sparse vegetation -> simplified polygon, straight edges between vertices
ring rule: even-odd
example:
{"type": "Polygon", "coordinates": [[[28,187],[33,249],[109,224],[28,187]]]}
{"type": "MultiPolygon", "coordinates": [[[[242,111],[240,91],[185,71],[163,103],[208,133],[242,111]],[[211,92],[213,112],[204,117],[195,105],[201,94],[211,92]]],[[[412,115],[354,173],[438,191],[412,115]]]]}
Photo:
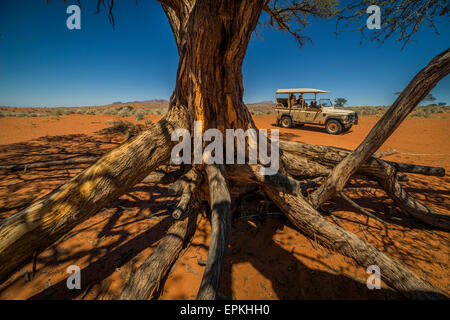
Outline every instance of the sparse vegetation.
{"type": "Polygon", "coordinates": [[[141,125],[137,125],[131,122],[127,121],[120,120],[114,121],[109,120],[105,123],[112,125],[99,131],[103,134],[120,133],[125,134],[133,132],[138,132],[142,130],[143,126],[141,125]]]}
{"type": "MultiPolygon", "coordinates": [[[[137,121],[144,120],[147,114],[164,116],[167,109],[158,105],[155,106],[137,109],[130,105],[106,108],[106,109],[93,107],[89,108],[85,107],[71,108],[66,107],[46,109],[44,108],[33,108],[25,109],[5,107],[0,107],[0,118],[9,117],[35,117],[56,116],[58,117],[73,114],[81,114],[95,115],[99,114],[126,117],[133,115],[137,121]]],[[[410,117],[422,117],[427,118],[434,114],[442,114],[450,111],[450,107],[444,102],[439,103],[419,106],[411,113],[410,117]]],[[[374,116],[381,117],[389,106],[352,106],[347,108],[357,112],[359,116],[374,116]]],[[[273,114],[273,105],[269,104],[247,104],[250,113],[255,116],[273,114]]],[[[344,98],[337,98],[336,101],[344,98]]]]}
{"type": "Polygon", "coordinates": [[[141,109],[136,109],[138,110],[135,110],[134,114],[135,120],[144,120],[146,114],[145,110],[141,109]]]}
{"type": "MultiPolygon", "coordinates": [[[[412,117],[423,117],[428,118],[432,114],[438,114],[445,113],[450,111],[450,107],[443,105],[445,106],[428,105],[430,106],[417,106],[414,110],[409,116],[412,117]]],[[[348,109],[352,110],[357,112],[359,116],[376,116],[380,117],[388,110],[389,106],[357,106],[353,107],[348,107],[348,109]]]]}
{"type": "Polygon", "coordinates": [[[128,110],[126,109],[122,109],[118,111],[117,115],[121,117],[129,117],[131,114],[132,113],[128,110]]]}
{"type": "Polygon", "coordinates": [[[336,98],[335,101],[335,106],[338,107],[342,107],[347,103],[347,99],[343,98],[336,98]]]}

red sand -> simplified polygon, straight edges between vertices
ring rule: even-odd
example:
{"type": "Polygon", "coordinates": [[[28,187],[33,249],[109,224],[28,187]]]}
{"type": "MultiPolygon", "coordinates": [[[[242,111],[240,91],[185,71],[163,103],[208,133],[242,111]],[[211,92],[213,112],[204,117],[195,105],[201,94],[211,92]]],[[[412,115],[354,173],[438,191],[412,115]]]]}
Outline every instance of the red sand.
{"type": "MultiPolygon", "coordinates": [[[[140,184],[93,217],[78,226],[62,239],[38,256],[36,273],[30,282],[25,280],[24,271],[31,276],[32,264],[28,263],[0,286],[0,299],[56,298],[63,299],[92,299],[119,293],[125,277],[149,255],[170,224],[167,209],[176,200],[168,195],[166,186],[140,184]],[[68,290],[66,286],[66,268],[73,263],[81,268],[82,290],[68,290]]],[[[221,289],[226,297],[236,299],[336,299],[399,298],[397,294],[383,285],[382,290],[368,290],[365,284],[367,275],[364,269],[354,264],[350,259],[319,246],[279,220],[268,219],[260,222],[241,220],[234,226],[221,289]]],[[[376,214],[391,214],[398,219],[386,227],[355,212],[339,199],[332,199],[329,207],[341,217],[364,222],[360,225],[343,219],[338,220],[346,228],[408,266],[413,272],[426,279],[446,294],[450,295],[450,280],[448,271],[450,239],[447,233],[429,229],[419,223],[402,220],[403,216],[381,191],[375,195],[352,195],[356,201],[376,214]]],[[[107,126],[104,121],[118,117],[99,115],[69,115],[56,118],[0,118],[0,164],[32,162],[90,154],[100,154],[120,143],[125,138],[99,135],[94,133],[107,126]]],[[[450,171],[449,119],[433,118],[408,118],[380,150],[395,149],[401,153],[385,158],[390,160],[443,167],[450,171]]],[[[10,216],[65,182],[86,167],[81,165],[68,168],[48,169],[2,174],[0,178],[0,219],[10,216]]],[[[209,223],[202,219],[191,246],[182,255],[165,283],[160,299],[194,299],[199,286],[204,267],[198,264],[198,259],[206,260],[210,230],[209,223]]],[[[280,129],[281,138],[315,144],[333,145],[352,149],[360,143],[378,119],[364,116],[349,133],[337,136],[327,135],[322,128],[306,126],[298,129],[280,129]]],[[[410,181],[404,184],[408,191],[426,204],[443,212],[449,212],[450,194],[450,180],[448,174],[443,178],[409,175],[410,181]]],[[[271,115],[254,117],[259,128],[272,128],[275,118],[271,115]]],[[[155,121],[160,117],[150,117],[155,121]]]]}

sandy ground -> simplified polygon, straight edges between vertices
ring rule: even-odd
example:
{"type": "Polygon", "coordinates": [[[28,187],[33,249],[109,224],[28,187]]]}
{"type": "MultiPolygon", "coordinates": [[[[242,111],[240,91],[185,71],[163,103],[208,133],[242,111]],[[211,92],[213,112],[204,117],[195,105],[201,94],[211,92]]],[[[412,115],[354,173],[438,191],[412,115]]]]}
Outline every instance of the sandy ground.
{"type": "MultiPolygon", "coordinates": [[[[125,279],[151,253],[158,241],[171,224],[170,210],[177,200],[167,194],[167,186],[139,184],[96,215],[76,227],[62,239],[39,255],[34,276],[31,262],[25,265],[0,286],[0,299],[94,299],[118,294],[125,279]],[[81,290],[69,290],[66,285],[67,269],[71,264],[81,267],[81,290]]],[[[368,276],[363,268],[355,265],[350,259],[322,247],[278,219],[252,220],[239,219],[234,226],[221,289],[225,297],[236,299],[395,299],[401,297],[383,284],[382,290],[368,290],[365,283],[368,276]]],[[[356,212],[338,198],[332,199],[327,207],[335,212],[341,225],[408,266],[413,272],[429,281],[446,294],[450,295],[449,259],[450,253],[450,236],[445,232],[434,230],[404,217],[382,191],[370,193],[350,195],[360,204],[376,215],[384,218],[390,223],[385,226],[356,212]]],[[[73,114],[68,116],[37,118],[0,118],[0,164],[23,163],[101,154],[123,142],[125,138],[119,135],[111,136],[98,134],[99,130],[108,126],[105,121],[118,118],[114,116],[73,114]]],[[[380,150],[395,149],[400,153],[386,158],[390,160],[442,167],[450,171],[450,117],[446,118],[408,118],[380,150]]],[[[0,220],[10,216],[82,171],[86,165],[11,173],[0,172],[0,220]]],[[[204,267],[200,261],[206,260],[210,233],[209,223],[202,218],[191,246],[183,253],[165,283],[159,299],[194,299],[200,283],[204,267]]],[[[271,115],[254,117],[258,128],[279,128],[281,138],[313,144],[333,145],[351,149],[359,144],[377,121],[375,117],[365,117],[348,133],[336,136],[326,134],[323,128],[310,126],[296,129],[283,129],[272,126],[276,119],[271,115]]],[[[403,183],[408,191],[429,206],[446,213],[450,210],[450,178],[448,174],[443,178],[409,175],[410,181],[403,183]]],[[[156,121],[159,117],[147,116],[156,121]]]]}

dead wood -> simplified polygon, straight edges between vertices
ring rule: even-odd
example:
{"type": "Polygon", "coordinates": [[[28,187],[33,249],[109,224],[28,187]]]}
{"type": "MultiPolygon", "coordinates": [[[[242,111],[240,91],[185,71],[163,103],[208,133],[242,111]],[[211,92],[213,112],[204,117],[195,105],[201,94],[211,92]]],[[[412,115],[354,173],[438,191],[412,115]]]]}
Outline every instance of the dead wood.
{"type": "Polygon", "coordinates": [[[287,216],[290,221],[301,231],[313,240],[316,235],[318,241],[327,248],[331,248],[342,254],[352,258],[359,265],[365,269],[371,265],[376,265],[380,267],[382,274],[382,280],[408,298],[415,299],[445,299],[445,296],[427,282],[421,279],[410,271],[402,264],[393,260],[388,256],[354,234],[327,220],[319,213],[301,196],[295,196],[277,191],[268,186],[264,188],[267,193],[287,216]]]}
{"type": "Polygon", "coordinates": [[[158,243],[155,249],[139,267],[136,271],[131,274],[121,292],[117,298],[121,300],[143,300],[156,298],[173,265],[184,250],[189,246],[196,229],[198,213],[200,209],[198,206],[192,206],[188,209],[189,213],[179,220],[175,221],[166,234],[158,243]]]}
{"type": "Polygon", "coordinates": [[[407,116],[426,96],[437,83],[444,77],[450,73],[450,48],[431,60],[428,65],[415,76],[393,104],[376,124],[361,144],[335,167],[324,183],[310,196],[309,200],[316,208],[329,199],[344,188],[348,180],[358,169],[387,139],[398,127],[407,116]]]}
{"type": "Polygon", "coordinates": [[[225,169],[223,165],[206,165],[205,168],[209,187],[211,214],[211,235],[207,261],[199,290],[197,296],[197,300],[211,300],[216,299],[221,277],[223,272],[226,251],[229,243],[231,224],[231,198],[227,179],[225,169]]]}

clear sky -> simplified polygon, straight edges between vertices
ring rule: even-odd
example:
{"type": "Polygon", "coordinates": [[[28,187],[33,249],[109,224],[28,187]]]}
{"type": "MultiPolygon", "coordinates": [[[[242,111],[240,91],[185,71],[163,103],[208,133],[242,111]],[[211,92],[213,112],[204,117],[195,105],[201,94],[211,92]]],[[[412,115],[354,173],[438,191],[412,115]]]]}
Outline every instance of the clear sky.
{"type": "MultiPolygon", "coordinates": [[[[160,4],[154,0],[139,0],[137,7],[134,0],[116,2],[115,16],[116,26],[114,31],[104,12],[94,15],[96,1],[82,1],[81,30],[68,30],[66,26],[66,6],[60,1],[54,0],[47,5],[44,0],[0,0],[0,98],[0,106],[80,106],[109,104],[116,101],[127,101],[169,98],[174,88],[178,56],[170,28],[160,4]]],[[[292,38],[279,31],[266,30],[261,34],[262,38],[253,37],[249,46],[243,68],[245,95],[244,100],[248,103],[272,99],[276,88],[307,87],[330,90],[332,98],[345,97],[350,105],[390,105],[395,99],[394,92],[401,91],[417,72],[425,66],[431,58],[449,47],[450,30],[448,21],[439,25],[440,36],[425,27],[414,37],[415,41],[402,50],[400,44],[391,39],[383,45],[367,42],[360,45],[360,34],[356,32],[345,32],[336,39],[334,34],[335,22],[319,20],[312,23],[305,31],[314,41],[300,49],[292,38]]],[[[445,77],[432,92],[439,102],[450,102],[450,77],[445,77]]]]}

